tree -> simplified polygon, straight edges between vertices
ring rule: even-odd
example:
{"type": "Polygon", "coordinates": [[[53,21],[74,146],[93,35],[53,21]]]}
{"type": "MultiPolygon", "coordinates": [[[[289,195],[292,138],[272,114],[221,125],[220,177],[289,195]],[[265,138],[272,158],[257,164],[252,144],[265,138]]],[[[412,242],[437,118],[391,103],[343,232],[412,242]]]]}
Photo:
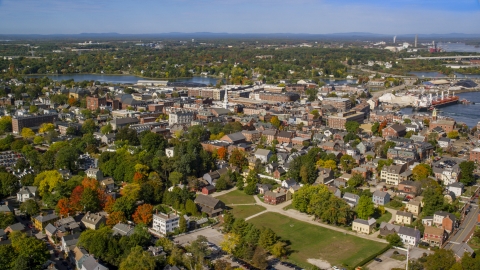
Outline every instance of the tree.
{"type": "Polygon", "coordinates": [[[272,118],[271,116],[270,122],[274,127],[278,129],[280,127],[281,123],[277,116],[273,116],[272,118]]]}
{"type": "Polygon", "coordinates": [[[223,160],[225,160],[227,156],[227,151],[225,147],[222,147],[217,150],[218,159],[223,160]]]}
{"type": "Polygon", "coordinates": [[[454,254],[452,250],[444,249],[437,249],[434,253],[429,255],[425,257],[424,267],[427,269],[436,269],[440,270],[445,269],[449,269],[455,264],[456,260],[454,254]]]}
{"type": "Polygon", "coordinates": [[[214,270],[231,270],[233,269],[232,264],[222,259],[220,259],[216,261],[214,265],[214,270]]]}
{"type": "Polygon", "coordinates": [[[44,242],[34,237],[28,236],[25,233],[16,231],[17,232],[12,232],[9,236],[10,241],[11,239],[11,244],[17,255],[18,253],[13,269],[42,269],[38,267],[42,265],[51,257],[44,242]]]}
{"type": "Polygon", "coordinates": [[[187,213],[194,216],[198,215],[198,210],[196,205],[191,199],[187,199],[185,207],[187,213]]]}
{"type": "Polygon", "coordinates": [[[47,191],[48,192],[51,193],[60,183],[64,182],[63,176],[57,171],[56,170],[52,170],[50,171],[46,171],[42,172],[35,177],[34,185],[38,187],[39,194],[43,197],[47,191]]]}
{"type": "Polygon", "coordinates": [[[5,172],[0,172],[0,195],[6,196],[10,196],[18,187],[18,179],[13,174],[5,172]]]}
{"type": "Polygon", "coordinates": [[[43,137],[39,136],[35,136],[33,142],[34,144],[38,145],[42,143],[43,143],[44,140],[43,137]]]}
{"type": "Polygon", "coordinates": [[[239,234],[233,232],[231,233],[224,234],[224,239],[220,244],[221,249],[226,252],[230,254],[232,254],[235,249],[240,242],[241,237],[240,236],[239,234]]]}
{"type": "Polygon", "coordinates": [[[359,218],[367,220],[368,219],[372,216],[375,212],[374,204],[371,198],[366,196],[362,196],[361,198],[360,196],[359,202],[357,206],[357,213],[359,217],[359,218]]]}
{"type": "Polygon", "coordinates": [[[403,245],[402,239],[400,237],[397,233],[395,233],[387,235],[386,239],[389,243],[390,245],[400,247],[403,245]]]}
{"type": "Polygon", "coordinates": [[[372,126],[371,128],[371,132],[375,135],[377,135],[379,132],[380,123],[379,122],[375,122],[372,126]]]}
{"type": "Polygon", "coordinates": [[[50,123],[44,123],[40,126],[39,131],[39,133],[46,133],[50,131],[55,129],[55,128],[54,124],[50,123]]]}
{"type": "Polygon", "coordinates": [[[23,128],[21,132],[21,136],[25,139],[31,139],[35,137],[35,132],[33,132],[33,130],[29,128],[23,128]]]}
{"type": "Polygon", "coordinates": [[[183,182],[184,176],[182,173],[174,171],[175,172],[170,173],[169,178],[170,183],[171,181],[172,186],[175,186],[183,182]]]}
{"type": "Polygon", "coordinates": [[[347,121],[345,124],[345,129],[350,133],[355,133],[353,134],[357,133],[360,126],[360,124],[358,122],[354,121],[347,121]]]}
{"type": "Polygon", "coordinates": [[[421,163],[414,167],[412,171],[413,178],[418,181],[426,178],[431,175],[433,171],[431,167],[427,164],[421,163]]]}
{"type": "Polygon", "coordinates": [[[459,136],[459,132],[457,130],[453,130],[447,133],[447,137],[451,139],[457,139],[459,136]]]}
{"type": "Polygon", "coordinates": [[[429,186],[424,190],[423,194],[424,198],[423,197],[424,207],[422,211],[423,215],[426,216],[432,215],[437,211],[442,210],[444,205],[444,198],[443,196],[441,187],[437,187],[429,186]]]}
{"type": "Polygon", "coordinates": [[[11,132],[12,130],[12,120],[11,116],[2,116],[0,119],[0,132],[11,132]]]}
{"type": "Polygon", "coordinates": [[[113,212],[108,215],[106,222],[107,225],[112,227],[121,222],[124,223],[126,222],[126,218],[124,213],[120,211],[115,211],[117,212],[113,212]]]}
{"type": "Polygon", "coordinates": [[[269,228],[264,228],[261,232],[259,237],[258,244],[260,246],[266,250],[270,250],[273,246],[278,240],[278,238],[274,231],[269,228]]]}
{"type": "Polygon", "coordinates": [[[58,201],[56,209],[59,214],[65,216],[72,214],[75,212],[73,208],[71,208],[69,200],[67,198],[63,198],[58,201]]]}
{"type": "Polygon", "coordinates": [[[119,269],[122,270],[138,269],[139,270],[154,270],[156,265],[155,258],[148,252],[143,250],[142,246],[136,246],[131,249],[129,254],[121,263],[119,269]]]}
{"type": "Polygon", "coordinates": [[[273,255],[277,258],[279,258],[283,257],[287,255],[287,245],[286,243],[281,241],[278,241],[272,246],[271,251],[272,255],[273,255]]]}
{"type": "Polygon", "coordinates": [[[55,167],[59,169],[68,169],[72,171],[76,169],[77,167],[77,163],[79,155],[78,151],[75,147],[71,146],[67,146],[60,149],[55,156],[55,167]]]}
{"type": "Polygon", "coordinates": [[[105,135],[106,134],[108,134],[112,132],[113,130],[113,128],[111,124],[109,122],[108,124],[102,127],[101,129],[101,133],[105,135]]]}
{"type": "Polygon", "coordinates": [[[357,165],[355,160],[352,156],[348,155],[344,155],[340,158],[340,162],[342,169],[343,170],[348,173],[357,165]]]}
{"type": "Polygon", "coordinates": [[[40,212],[40,208],[38,204],[35,200],[31,199],[27,200],[20,205],[20,210],[22,213],[26,213],[27,215],[31,217],[34,216],[40,212]]]}
{"type": "Polygon", "coordinates": [[[234,149],[230,155],[229,160],[230,164],[237,167],[241,168],[247,165],[248,165],[248,161],[245,155],[244,151],[241,150],[237,148],[238,149],[234,149]]]}
{"type": "Polygon", "coordinates": [[[95,132],[96,127],[95,123],[93,119],[86,119],[81,128],[82,133],[85,134],[91,133],[95,132]]]}
{"type": "Polygon", "coordinates": [[[267,253],[261,246],[257,246],[257,247],[255,250],[252,260],[253,265],[261,269],[265,269],[268,265],[267,258],[267,253]]]}
{"type": "Polygon", "coordinates": [[[12,213],[8,212],[0,212],[0,229],[4,229],[11,225],[16,223],[16,221],[15,217],[12,213]]]}
{"type": "Polygon", "coordinates": [[[474,183],[475,183],[475,178],[473,174],[473,173],[475,169],[475,163],[472,161],[464,161],[459,164],[459,167],[461,171],[461,175],[460,182],[461,182],[466,185],[470,185],[474,183]]]}
{"type": "Polygon", "coordinates": [[[152,222],[153,218],[153,206],[149,204],[145,204],[138,206],[135,212],[132,217],[135,223],[139,224],[140,223],[144,223],[142,224],[148,225],[152,222]]]}
{"type": "Polygon", "coordinates": [[[365,180],[361,174],[355,173],[348,181],[348,186],[351,187],[355,188],[363,184],[365,180]]]}
{"type": "Polygon", "coordinates": [[[185,217],[182,215],[180,215],[179,222],[179,231],[180,233],[184,233],[187,232],[187,223],[185,217]]]}

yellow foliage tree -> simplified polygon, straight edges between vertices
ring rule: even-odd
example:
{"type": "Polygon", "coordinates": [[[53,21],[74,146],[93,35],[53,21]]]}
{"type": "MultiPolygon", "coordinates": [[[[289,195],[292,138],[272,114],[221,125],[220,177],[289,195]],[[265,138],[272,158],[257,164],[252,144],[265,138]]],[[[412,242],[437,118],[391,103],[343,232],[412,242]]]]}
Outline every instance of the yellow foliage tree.
{"type": "Polygon", "coordinates": [[[47,192],[52,192],[58,184],[64,181],[63,177],[62,176],[58,171],[54,170],[49,170],[51,171],[45,171],[41,173],[36,176],[34,181],[34,185],[38,187],[38,189],[40,196],[42,196],[47,192]]]}
{"type": "Polygon", "coordinates": [[[224,239],[220,244],[220,248],[221,246],[222,250],[230,254],[232,254],[233,251],[240,241],[240,237],[238,234],[232,233],[228,233],[224,235],[224,239]]]}
{"type": "Polygon", "coordinates": [[[126,185],[125,185],[121,191],[121,194],[129,199],[129,200],[136,201],[138,200],[140,193],[141,187],[139,183],[131,183],[126,185]]]}
{"type": "Polygon", "coordinates": [[[35,134],[32,129],[28,128],[23,128],[21,132],[21,136],[25,139],[30,139],[34,138],[35,134]]]}
{"type": "Polygon", "coordinates": [[[44,123],[40,126],[39,133],[45,133],[49,131],[54,130],[55,128],[54,124],[50,123],[44,123]]]}

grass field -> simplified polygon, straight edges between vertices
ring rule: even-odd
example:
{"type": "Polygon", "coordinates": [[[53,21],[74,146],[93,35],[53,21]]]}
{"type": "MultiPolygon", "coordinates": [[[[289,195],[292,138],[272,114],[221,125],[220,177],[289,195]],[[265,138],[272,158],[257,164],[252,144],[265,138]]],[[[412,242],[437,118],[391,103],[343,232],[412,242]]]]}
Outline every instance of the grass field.
{"type": "Polygon", "coordinates": [[[246,204],[255,203],[255,198],[254,200],[253,196],[247,195],[242,191],[238,190],[235,190],[215,198],[219,199],[226,204],[224,205],[237,204],[246,204]]]}
{"type": "Polygon", "coordinates": [[[368,256],[380,251],[386,244],[375,242],[339,232],[334,231],[293,219],[277,213],[265,213],[248,221],[260,227],[266,227],[270,228],[284,240],[290,241],[292,253],[289,258],[297,264],[308,269],[307,259],[320,259],[328,261],[331,265],[344,265],[348,267],[352,267],[359,263],[368,256]]]}
{"type": "Polygon", "coordinates": [[[239,205],[235,206],[231,206],[232,209],[231,210],[232,214],[237,218],[242,218],[244,219],[248,217],[263,211],[267,209],[266,208],[262,206],[258,205],[239,205]]]}

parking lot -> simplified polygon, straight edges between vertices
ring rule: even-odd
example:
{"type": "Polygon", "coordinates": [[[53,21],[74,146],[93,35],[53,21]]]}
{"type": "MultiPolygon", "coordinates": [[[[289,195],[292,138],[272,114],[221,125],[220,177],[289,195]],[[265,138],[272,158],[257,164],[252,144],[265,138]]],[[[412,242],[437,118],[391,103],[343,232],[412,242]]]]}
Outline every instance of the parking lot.
{"type": "MultiPolygon", "coordinates": [[[[406,264],[406,260],[402,261],[397,260],[392,258],[391,257],[394,251],[398,251],[400,255],[401,254],[406,255],[405,251],[394,249],[390,249],[381,255],[377,257],[382,261],[380,262],[374,260],[367,265],[368,269],[389,270],[393,268],[405,268],[406,264]]],[[[423,249],[414,247],[410,249],[409,260],[413,259],[417,259],[423,256],[423,252],[429,254],[433,252],[423,249]]]]}

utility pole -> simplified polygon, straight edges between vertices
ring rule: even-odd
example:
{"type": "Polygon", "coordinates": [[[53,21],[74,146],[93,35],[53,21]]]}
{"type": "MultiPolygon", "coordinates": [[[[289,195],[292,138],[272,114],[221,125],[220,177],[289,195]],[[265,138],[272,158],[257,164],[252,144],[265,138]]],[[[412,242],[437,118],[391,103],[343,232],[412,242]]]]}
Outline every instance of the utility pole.
{"type": "Polygon", "coordinates": [[[402,248],[394,246],[393,248],[398,249],[404,251],[408,252],[407,253],[406,264],[406,270],[408,270],[409,257],[409,253],[410,245],[409,243],[408,246],[405,250],[405,248],[402,248]]]}

